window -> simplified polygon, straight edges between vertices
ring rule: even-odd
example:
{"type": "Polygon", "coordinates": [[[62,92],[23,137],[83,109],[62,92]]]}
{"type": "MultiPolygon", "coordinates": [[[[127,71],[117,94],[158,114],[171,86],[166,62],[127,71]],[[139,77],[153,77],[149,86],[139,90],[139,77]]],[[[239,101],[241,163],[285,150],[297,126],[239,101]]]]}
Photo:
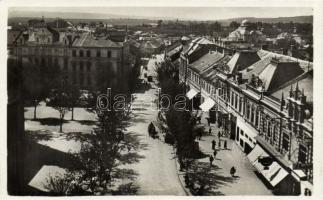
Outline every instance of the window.
{"type": "Polygon", "coordinates": [[[87,65],[87,71],[90,72],[91,70],[91,62],[88,62],[87,65]]]}
{"type": "Polygon", "coordinates": [[[244,136],[244,132],[245,131],[241,130],[241,135],[244,136]]]}
{"type": "Polygon", "coordinates": [[[87,57],[91,57],[91,52],[92,51],[88,50],[86,52],[87,57]]]}
{"type": "Polygon", "coordinates": [[[96,55],[96,57],[101,57],[101,51],[99,50],[97,50],[96,55]]]}
{"type": "Polygon", "coordinates": [[[72,56],[75,57],[76,57],[76,50],[72,50],[72,56]]]}
{"type": "Polygon", "coordinates": [[[82,57],[84,56],[84,54],[83,50],[80,50],[79,52],[79,56],[82,57]]]}
{"type": "Polygon", "coordinates": [[[76,63],[74,62],[72,62],[72,69],[74,73],[76,70],[76,63]]]}
{"type": "Polygon", "coordinates": [[[306,163],[307,152],[307,148],[303,145],[300,144],[299,149],[298,161],[301,163],[306,163]]]}
{"type": "Polygon", "coordinates": [[[91,86],[92,84],[91,77],[89,75],[87,78],[88,85],[91,86]]]}
{"type": "Polygon", "coordinates": [[[251,108],[251,122],[254,123],[255,119],[255,114],[254,111],[255,113],[254,107],[253,105],[251,108]]]}
{"type": "Polygon", "coordinates": [[[239,132],[240,130],[238,126],[237,127],[237,135],[236,140],[239,141],[239,132]]]}
{"type": "Polygon", "coordinates": [[[235,109],[237,109],[238,103],[238,96],[239,95],[235,94],[235,106],[234,104],[235,109]]]}
{"type": "Polygon", "coordinates": [[[272,135],[271,134],[271,123],[268,123],[267,134],[270,139],[272,135]]]}
{"type": "Polygon", "coordinates": [[[47,41],[47,43],[50,43],[50,38],[48,38],[47,41]]]}
{"type": "Polygon", "coordinates": [[[259,119],[259,111],[256,111],[256,120],[255,118],[256,122],[255,120],[255,126],[258,127],[259,119]]]}
{"type": "Polygon", "coordinates": [[[241,114],[242,110],[242,98],[239,98],[239,111],[241,114]]]}
{"type": "Polygon", "coordinates": [[[68,68],[68,59],[66,58],[64,58],[64,69],[67,70],[68,68]]]}
{"type": "Polygon", "coordinates": [[[79,63],[80,67],[80,72],[83,72],[84,66],[83,67],[83,62],[81,62],[79,63]]]}
{"type": "Polygon", "coordinates": [[[54,58],[54,66],[57,66],[59,63],[58,58],[54,58]]]}
{"type": "Polygon", "coordinates": [[[251,104],[247,103],[247,119],[251,118],[250,117],[250,105],[251,104]]]}
{"type": "Polygon", "coordinates": [[[282,148],[286,151],[290,150],[289,149],[289,137],[285,132],[283,135],[282,148]]]}
{"type": "Polygon", "coordinates": [[[84,82],[83,77],[80,77],[79,81],[80,79],[80,85],[83,86],[84,82]]]}
{"type": "Polygon", "coordinates": [[[110,58],[111,58],[111,51],[107,51],[107,57],[110,58]]]}

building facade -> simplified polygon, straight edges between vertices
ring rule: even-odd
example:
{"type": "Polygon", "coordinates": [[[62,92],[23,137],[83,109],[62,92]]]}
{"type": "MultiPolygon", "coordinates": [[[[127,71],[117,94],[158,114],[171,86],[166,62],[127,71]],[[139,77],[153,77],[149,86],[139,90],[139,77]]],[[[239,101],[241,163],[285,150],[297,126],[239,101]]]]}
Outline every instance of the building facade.
{"type": "Polygon", "coordinates": [[[127,74],[131,67],[130,63],[129,46],[127,41],[119,42],[113,41],[106,36],[102,35],[98,36],[91,32],[83,32],[51,28],[44,21],[27,30],[22,31],[12,43],[8,45],[9,53],[23,61],[23,63],[35,65],[45,65],[60,69],[65,75],[69,82],[83,89],[95,88],[103,79],[111,79],[115,84],[118,79],[126,82],[127,74]]]}
{"type": "Polygon", "coordinates": [[[313,181],[313,102],[312,98],[313,88],[313,76],[312,63],[295,59],[291,57],[262,50],[255,51],[249,50],[238,51],[232,55],[219,50],[212,54],[206,51],[200,53],[203,45],[192,43],[183,47],[180,58],[179,79],[188,85],[188,92],[196,95],[190,99],[199,98],[202,110],[209,114],[209,120],[223,127],[228,138],[235,140],[237,144],[247,155],[256,170],[276,195],[306,195],[310,193],[313,181]],[[206,106],[209,109],[203,110],[206,106]]]}

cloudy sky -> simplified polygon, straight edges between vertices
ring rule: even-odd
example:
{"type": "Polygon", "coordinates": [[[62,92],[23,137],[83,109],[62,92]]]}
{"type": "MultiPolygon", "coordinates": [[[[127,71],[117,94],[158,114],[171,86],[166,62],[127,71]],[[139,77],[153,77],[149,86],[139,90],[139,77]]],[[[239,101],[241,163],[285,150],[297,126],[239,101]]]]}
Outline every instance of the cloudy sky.
{"type": "Polygon", "coordinates": [[[273,17],[285,17],[292,16],[313,15],[313,11],[312,8],[306,7],[236,7],[168,7],[76,7],[54,7],[11,7],[8,12],[17,11],[13,13],[20,13],[43,12],[46,17],[46,12],[55,12],[78,13],[82,13],[105,14],[135,17],[156,18],[156,17],[185,19],[210,20],[225,19],[231,18],[244,17],[262,17],[266,18],[273,17]]]}

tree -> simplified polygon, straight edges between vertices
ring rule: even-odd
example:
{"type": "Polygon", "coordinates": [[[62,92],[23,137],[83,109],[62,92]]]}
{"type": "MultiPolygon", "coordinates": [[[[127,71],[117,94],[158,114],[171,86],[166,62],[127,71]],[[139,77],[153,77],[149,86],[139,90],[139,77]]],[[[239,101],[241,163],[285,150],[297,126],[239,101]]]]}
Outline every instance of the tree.
{"type": "Polygon", "coordinates": [[[50,97],[51,103],[53,108],[59,112],[60,126],[60,132],[62,132],[62,128],[64,120],[65,114],[70,110],[69,99],[69,94],[67,84],[67,80],[65,79],[64,78],[61,82],[60,86],[56,89],[52,90],[50,97]]]}
{"type": "Polygon", "coordinates": [[[239,27],[241,25],[237,22],[235,21],[231,21],[233,22],[230,22],[229,27],[235,29],[239,27]]]}
{"type": "MultiPolygon", "coordinates": [[[[161,88],[162,93],[170,96],[171,100],[170,109],[165,111],[166,115],[166,123],[168,127],[169,131],[175,141],[176,154],[181,165],[185,163],[190,162],[192,158],[201,157],[201,152],[195,147],[194,120],[189,111],[188,106],[190,105],[188,100],[186,98],[186,102],[187,108],[184,110],[179,110],[175,108],[176,95],[181,94],[185,94],[185,85],[177,82],[173,75],[177,70],[173,66],[166,62],[164,62],[156,69],[157,73],[157,79],[159,80],[159,84],[161,88]]],[[[161,102],[162,105],[164,102],[161,102]]]]}
{"type": "Polygon", "coordinates": [[[157,22],[157,26],[159,29],[162,25],[163,20],[158,20],[157,22]]]}
{"type": "Polygon", "coordinates": [[[41,101],[45,99],[46,97],[46,89],[44,84],[42,84],[42,77],[38,66],[32,65],[27,63],[23,65],[23,75],[24,79],[23,83],[24,87],[23,93],[24,91],[24,99],[34,107],[34,120],[37,119],[37,107],[41,101]]]}
{"type": "Polygon", "coordinates": [[[67,96],[69,104],[69,105],[71,112],[71,120],[74,120],[74,110],[75,106],[77,106],[80,101],[81,93],[80,88],[78,86],[70,84],[68,84],[67,87],[67,96]]]}

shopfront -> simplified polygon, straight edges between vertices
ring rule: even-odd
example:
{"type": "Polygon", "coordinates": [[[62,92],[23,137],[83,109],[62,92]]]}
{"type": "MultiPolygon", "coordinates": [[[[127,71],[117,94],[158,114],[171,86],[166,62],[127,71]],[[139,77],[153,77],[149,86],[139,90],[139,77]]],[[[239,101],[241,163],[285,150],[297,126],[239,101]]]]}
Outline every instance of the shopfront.
{"type": "Polygon", "coordinates": [[[256,143],[255,137],[258,135],[257,131],[250,125],[245,122],[243,118],[237,117],[236,116],[235,140],[238,144],[241,149],[247,154],[253,149],[256,143]]]}

